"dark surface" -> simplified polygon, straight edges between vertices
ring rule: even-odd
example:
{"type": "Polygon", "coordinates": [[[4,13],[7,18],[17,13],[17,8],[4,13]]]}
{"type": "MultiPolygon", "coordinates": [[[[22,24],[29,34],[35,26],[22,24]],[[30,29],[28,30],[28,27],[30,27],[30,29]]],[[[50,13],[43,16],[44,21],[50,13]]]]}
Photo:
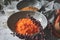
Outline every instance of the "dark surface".
{"type": "MultiPolygon", "coordinates": [[[[54,0],[56,2],[60,3],[60,0],[54,0]]],[[[53,0],[46,0],[50,2],[53,1],[53,0]]]]}
{"type": "Polygon", "coordinates": [[[46,36],[45,36],[47,40],[60,40],[60,39],[56,37],[52,34],[53,26],[50,24],[48,24],[48,25],[44,30],[46,36]]]}

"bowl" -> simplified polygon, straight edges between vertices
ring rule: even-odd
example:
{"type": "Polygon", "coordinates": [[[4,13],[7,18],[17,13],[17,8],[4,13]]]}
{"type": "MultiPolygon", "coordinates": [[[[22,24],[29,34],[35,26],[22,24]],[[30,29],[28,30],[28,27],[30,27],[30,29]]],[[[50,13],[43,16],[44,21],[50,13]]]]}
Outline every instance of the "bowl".
{"type": "MultiPolygon", "coordinates": [[[[22,18],[26,18],[27,16],[27,14],[34,18],[38,21],[40,21],[42,28],[45,29],[47,25],[47,20],[45,16],[41,13],[39,12],[27,11],[19,11],[21,12],[17,12],[13,14],[8,18],[7,23],[8,26],[10,30],[14,33],[16,33],[15,28],[17,27],[15,26],[18,20],[22,18]]],[[[22,39],[26,38],[28,36],[25,36],[17,34],[18,37],[22,39]]]]}

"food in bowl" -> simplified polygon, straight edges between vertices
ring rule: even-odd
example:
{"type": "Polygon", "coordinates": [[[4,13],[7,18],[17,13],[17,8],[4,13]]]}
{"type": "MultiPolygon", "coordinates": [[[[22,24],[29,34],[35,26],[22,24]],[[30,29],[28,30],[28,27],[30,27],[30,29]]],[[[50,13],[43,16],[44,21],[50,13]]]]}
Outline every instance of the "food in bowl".
{"type": "Polygon", "coordinates": [[[31,36],[34,34],[39,32],[40,31],[38,25],[37,26],[35,22],[32,22],[34,21],[29,18],[21,18],[23,19],[19,19],[16,24],[16,31],[18,34],[31,36]]]}
{"type": "Polygon", "coordinates": [[[25,7],[19,10],[26,11],[37,11],[38,9],[38,8],[30,6],[26,7],[25,7]]]}

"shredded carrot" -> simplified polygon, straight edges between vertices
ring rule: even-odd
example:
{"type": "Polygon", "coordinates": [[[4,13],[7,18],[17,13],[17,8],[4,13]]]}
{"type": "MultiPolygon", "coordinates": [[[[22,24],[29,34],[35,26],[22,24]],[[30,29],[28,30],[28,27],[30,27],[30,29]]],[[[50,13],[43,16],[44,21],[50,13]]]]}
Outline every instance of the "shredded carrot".
{"type": "Polygon", "coordinates": [[[16,27],[16,32],[23,35],[32,35],[40,31],[39,30],[39,29],[35,23],[32,23],[34,22],[30,19],[28,18],[24,18],[22,19],[21,19],[17,22],[16,27]]]}

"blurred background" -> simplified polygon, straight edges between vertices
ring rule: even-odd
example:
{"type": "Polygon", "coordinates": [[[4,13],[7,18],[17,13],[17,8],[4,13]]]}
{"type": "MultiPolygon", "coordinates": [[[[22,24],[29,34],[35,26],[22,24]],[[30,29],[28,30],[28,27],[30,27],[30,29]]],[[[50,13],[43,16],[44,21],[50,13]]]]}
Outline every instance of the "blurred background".
{"type": "MultiPolygon", "coordinates": [[[[12,15],[14,13],[20,11],[18,10],[16,5],[21,1],[33,1],[31,0],[0,0],[0,40],[25,40],[23,39],[19,39],[19,38],[15,36],[16,37],[12,36],[13,35],[9,33],[13,33],[12,30],[11,32],[7,25],[7,21],[10,15],[12,15]]],[[[39,2],[39,7],[41,8],[43,5],[45,8],[45,12],[47,12],[51,10],[58,9],[60,9],[60,0],[36,0],[37,1],[39,2]],[[46,4],[47,6],[48,7],[45,6],[46,4]]],[[[60,40],[60,39],[54,39],[53,35],[51,38],[53,38],[49,40],[60,40]]],[[[51,20],[53,19],[49,20],[52,22],[51,20]]],[[[32,0],[34,1],[36,1],[34,0],[32,0]]],[[[42,9],[42,11],[43,11],[43,10],[42,9]]],[[[54,18],[54,17],[53,16],[53,18],[54,18]]]]}

